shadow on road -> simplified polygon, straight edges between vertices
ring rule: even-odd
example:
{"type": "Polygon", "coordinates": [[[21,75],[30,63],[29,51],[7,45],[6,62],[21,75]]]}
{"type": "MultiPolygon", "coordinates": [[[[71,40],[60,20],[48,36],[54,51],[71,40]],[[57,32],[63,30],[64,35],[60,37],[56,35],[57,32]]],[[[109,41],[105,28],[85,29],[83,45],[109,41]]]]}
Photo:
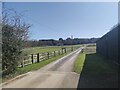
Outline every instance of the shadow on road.
{"type": "Polygon", "coordinates": [[[78,86],[78,88],[118,88],[118,67],[115,66],[117,65],[113,65],[113,63],[107,60],[105,60],[95,53],[91,54],[86,54],[86,58],[84,64],[83,69],[80,76],[78,86]]]}

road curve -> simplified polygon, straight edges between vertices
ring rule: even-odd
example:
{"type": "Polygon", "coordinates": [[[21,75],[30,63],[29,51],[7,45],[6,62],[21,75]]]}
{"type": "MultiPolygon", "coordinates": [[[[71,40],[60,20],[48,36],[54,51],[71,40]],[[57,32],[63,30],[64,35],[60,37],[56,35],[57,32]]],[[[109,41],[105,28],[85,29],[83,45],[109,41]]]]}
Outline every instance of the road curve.
{"type": "Polygon", "coordinates": [[[36,71],[30,72],[26,74],[27,75],[23,77],[10,82],[11,83],[6,84],[1,87],[5,88],[77,88],[77,86],[79,78],[79,74],[78,74],[74,72],[73,73],[73,68],[74,62],[79,53],[80,53],[81,49],[80,48],[75,51],[51,63],[36,71]]]}

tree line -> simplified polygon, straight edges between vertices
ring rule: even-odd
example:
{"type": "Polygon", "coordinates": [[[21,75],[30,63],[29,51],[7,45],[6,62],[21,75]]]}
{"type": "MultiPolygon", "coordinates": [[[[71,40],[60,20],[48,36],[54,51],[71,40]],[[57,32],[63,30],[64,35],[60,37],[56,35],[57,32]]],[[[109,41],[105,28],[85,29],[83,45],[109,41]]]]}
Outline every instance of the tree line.
{"type": "Polygon", "coordinates": [[[58,46],[67,45],[71,45],[84,44],[92,43],[96,43],[96,41],[100,38],[73,38],[75,39],[67,38],[68,39],[59,38],[59,40],[50,39],[42,40],[30,40],[26,41],[26,47],[30,47],[43,46],[58,46]]]}

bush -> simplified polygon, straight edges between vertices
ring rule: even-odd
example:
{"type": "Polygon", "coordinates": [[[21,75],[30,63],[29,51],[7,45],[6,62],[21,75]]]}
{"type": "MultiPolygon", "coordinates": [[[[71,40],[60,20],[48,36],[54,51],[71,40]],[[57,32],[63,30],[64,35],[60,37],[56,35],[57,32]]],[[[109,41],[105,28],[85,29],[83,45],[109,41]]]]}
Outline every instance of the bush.
{"type": "Polygon", "coordinates": [[[8,74],[7,75],[14,72],[15,71],[17,66],[20,59],[20,56],[22,52],[21,50],[23,46],[24,42],[27,38],[28,32],[28,28],[29,30],[30,25],[27,24],[22,22],[21,18],[17,13],[13,11],[15,13],[11,15],[13,15],[12,17],[14,18],[12,18],[9,16],[8,15],[9,12],[7,11],[8,12],[3,12],[2,31],[2,63],[3,75],[4,75],[8,74]]]}

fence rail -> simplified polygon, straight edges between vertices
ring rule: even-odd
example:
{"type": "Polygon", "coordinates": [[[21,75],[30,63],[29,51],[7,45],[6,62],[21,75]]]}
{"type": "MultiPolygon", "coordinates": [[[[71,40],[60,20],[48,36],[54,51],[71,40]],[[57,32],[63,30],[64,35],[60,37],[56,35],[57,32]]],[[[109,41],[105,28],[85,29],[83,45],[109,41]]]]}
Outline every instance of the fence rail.
{"type": "Polygon", "coordinates": [[[24,56],[22,60],[21,59],[21,63],[20,61],[18,67],[24,67],[24,66],[32,64],[41,62],[41,61],[50,59],[51,58],[55,57],[59,55],[62,55],[66,53],[71,52],[79,48],[80,47],[73,47],[69,48],[62,48],[59,50],[51,52],[41,53],[33,54],[24,56]]]}

